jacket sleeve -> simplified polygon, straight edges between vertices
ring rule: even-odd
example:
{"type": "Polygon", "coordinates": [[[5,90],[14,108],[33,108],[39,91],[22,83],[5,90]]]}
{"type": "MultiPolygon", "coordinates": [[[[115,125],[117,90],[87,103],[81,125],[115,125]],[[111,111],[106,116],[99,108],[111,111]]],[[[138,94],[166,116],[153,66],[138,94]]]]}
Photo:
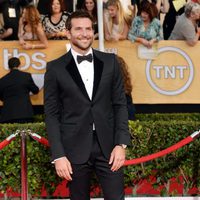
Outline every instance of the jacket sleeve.
{"type": "Polygon", "coordinates": [[[49,64],[48,62],[47,66],[47,70],[45,74],[44,85],[44,101],[45,119],[47,131],[48,139],[49,140],[52,157],[52,160],[65,156],[64,148],[63,148],[60,130],[60,108],[59,110],[61,103],[59,97],[59,89],[58,89],[56,73],[51,67],[53,67],[51,63],[49,64]]]}
{"type": "Polygon", "coordinates": [[[33,94],[37,94],[39,92],[39,88],[38,87],[34,82],[32,77],[30,73],[29,75],[29,89],[33,94]]]}
{"type": "Polygon", "coordinates": [[[114,67],[112,90],[112,103],[114,112],[115,120],[115,144],[124,144],[129,145],[130,143],[130,134],[128,128],[128,118],[127,103],[124,88],[122,76],[119,64],[117,61],[116,57],[115,56],[114,67]]]}

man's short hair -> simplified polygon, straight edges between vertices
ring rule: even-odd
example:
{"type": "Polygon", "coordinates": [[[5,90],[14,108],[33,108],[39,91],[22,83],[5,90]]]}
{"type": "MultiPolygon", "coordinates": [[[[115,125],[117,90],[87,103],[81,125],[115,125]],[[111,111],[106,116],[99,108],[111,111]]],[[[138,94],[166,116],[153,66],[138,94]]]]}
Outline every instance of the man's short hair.
{"type": "Polygon", "coordinates": [[[192,2],[190,2],[186,4],[185,7],[185,15],[186,17],[190,17],[191,15],[191,13],[198,14],[200,13],[200,5],[198,3],[192,2]]]}
{"type": "Polygon", "coordinates": [[[20,66],[20,62],[19,58],[15,57],[13,57],[8,60],[8,65],[9,69],[11,69],[16,68],[20,66]]]}
{"type": "Polygon", "coordinates": [[[94,29],[93,24],[93,17],[86,11],[82,10],[78,10],[74,12],[67,18],[66,25],[66,29],[69,30],[72,28],[72,24],[71,23],[72,19],[79,18],[87,18],[91,20],[92,24],[92,28],[94,29]]]}

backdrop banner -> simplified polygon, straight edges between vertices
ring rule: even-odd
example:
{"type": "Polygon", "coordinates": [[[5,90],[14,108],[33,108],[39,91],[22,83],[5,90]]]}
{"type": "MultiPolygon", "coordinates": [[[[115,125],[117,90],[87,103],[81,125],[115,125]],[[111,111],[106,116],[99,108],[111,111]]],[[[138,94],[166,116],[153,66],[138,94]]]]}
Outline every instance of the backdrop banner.
{"type": "MultiPolygon", "coordinates": [[[[133,88],[132,96],[135,104],[200,104],[200,94],[199,90],[200,86],[200,64],[199,60],[200,42],[194,47],[190,47],[183,41],[160,41],[156,48],[156,57],[152,55],[152,51],[145,50],[144,48],[138,50],[139,44],[131,42],[127,40],[126,41],[114,42],[105,42],[105,51],[111,53],[117,54],[124,58],[128,65],[132,80],[133,88]]],[[[35,105],[43,105],[43,91],[44,75],[47,62],[57,58],[64,54],[70,48],[69,41],[49,41],[49,46],[47,49],[35,50],[23,50],[17,41],[0,41],[0,78],[8,72],[8,68],[7,64],[10,57],[19,57],[22,63],[21,68],[20,69],[31,73],[37,85],[39,86],[40,90],[39,94],[31,97],[32,103],[35,105]]],[[[98,48],[98,41],[94,41],[93,47],[98,48]]]]}

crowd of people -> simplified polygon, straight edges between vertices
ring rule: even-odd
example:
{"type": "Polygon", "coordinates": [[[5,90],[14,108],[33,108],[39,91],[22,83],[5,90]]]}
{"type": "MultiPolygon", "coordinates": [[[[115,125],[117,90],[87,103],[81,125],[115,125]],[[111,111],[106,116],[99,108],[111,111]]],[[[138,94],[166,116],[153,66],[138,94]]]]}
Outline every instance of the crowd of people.
{"type": "MultiPolygon", "coordinates": [[[[167,40],[185,40],[189,46],[194,46],[199,39],[199,29],[198,27],[200,15],[200,5],[198,0],[189,0],[183,3],[177,0],[133,0],[129,1],[129,5],[124,6],[125,2],[121,0],[103,0],[103,12],[104,36],[107,41],[131,40],[133,42],[138,42],[150,49],[154,43],[164,39],[167,40]],[[159,18],[164,12],[164,18],[159,18]]],[[[66,28],[65,24],[68,17],[73,11],[73,0],[49,0],[51,1],[39,0],[35,1],[31,0],[0,0],[0,40],[19,40],[24,49],[41,48],[48,48],[48,40],[54,39],[52,40],[68,39],[66,35],[66,28]],[[38,40],[39,44],[34,44],[30,42],[24,42],[30,40],[38,40]]],[[[78,0],[77,2],[76,9],[87,11],[93,18],[93,20],[95,35],[94,39],[98,39],[98,25],[97,4],[97,0],[78,0]]]]}

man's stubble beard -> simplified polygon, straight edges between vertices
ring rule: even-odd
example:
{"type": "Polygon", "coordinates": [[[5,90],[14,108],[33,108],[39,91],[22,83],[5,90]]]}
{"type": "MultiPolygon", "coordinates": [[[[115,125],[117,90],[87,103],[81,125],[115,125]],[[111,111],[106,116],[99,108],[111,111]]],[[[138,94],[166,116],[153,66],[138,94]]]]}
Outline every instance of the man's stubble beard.
{"type": "Polygon", "coordinates": [[[76,40],[73,44],[73,45],[77,48],[83,51],[85,51],[89,49],[91,47],[94,40],[94,37],[93,37],[90,42],[87,46],[88,47],[84,47],[80,45],[76,40]]]}

